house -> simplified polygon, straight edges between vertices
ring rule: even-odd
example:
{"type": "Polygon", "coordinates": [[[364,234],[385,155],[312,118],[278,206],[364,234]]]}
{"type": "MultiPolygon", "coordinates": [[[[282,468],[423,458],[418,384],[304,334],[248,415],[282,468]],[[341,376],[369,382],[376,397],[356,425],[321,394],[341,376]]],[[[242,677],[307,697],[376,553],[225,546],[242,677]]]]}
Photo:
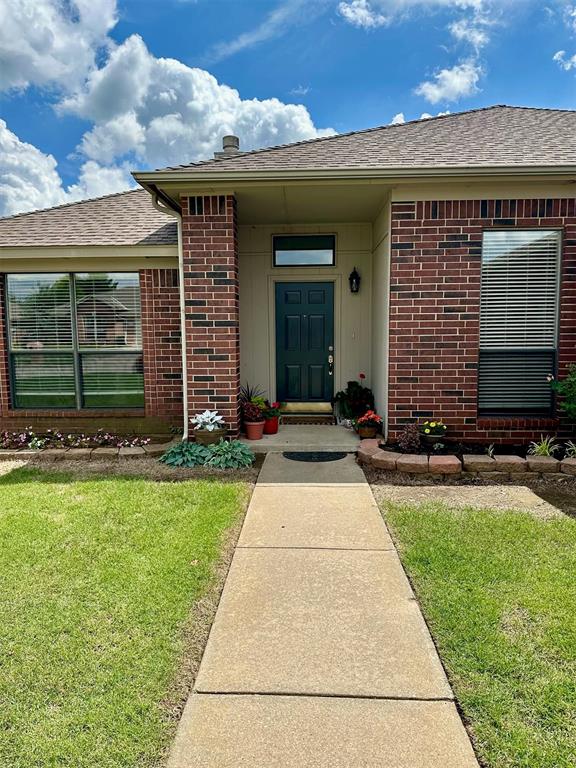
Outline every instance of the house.
{"type": "Polygon", "coordinates": [[[329,404],[334,393],[362,371],[393,436],[408,422],[433,416],[445,420],[454,436],[476,441],[519,441],[562,429],[546,375],[564,375],[576,356],[576,112],[497,106],[242,153],[235,137],[225,137],[223,150],[212,160],[133,174],[141,189],[0,220],[0,321],[0,426],[110,425],[126,430],[163,431],[205,407],[219,409],[235,432],[238,428],[238,388],[245,381],[261,386],[270,396],[313,413],[329,404]]]}

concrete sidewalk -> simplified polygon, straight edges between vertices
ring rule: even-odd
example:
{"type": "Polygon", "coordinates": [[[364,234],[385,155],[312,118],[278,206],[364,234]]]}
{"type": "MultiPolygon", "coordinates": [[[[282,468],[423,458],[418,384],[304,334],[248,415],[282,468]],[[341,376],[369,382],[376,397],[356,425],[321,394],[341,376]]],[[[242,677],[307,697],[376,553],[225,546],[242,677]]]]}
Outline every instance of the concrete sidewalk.
{"type": "Polygon", "coordinates": [[[168,764],[169,768],[361,768],[479,768],[460,718],[447,679],[392,542],[363,475],[351,456],[325,464],[308,464],[289,461],[278,454],[269,454],[254,492],[195,685],[184,712],[168,764]]]}

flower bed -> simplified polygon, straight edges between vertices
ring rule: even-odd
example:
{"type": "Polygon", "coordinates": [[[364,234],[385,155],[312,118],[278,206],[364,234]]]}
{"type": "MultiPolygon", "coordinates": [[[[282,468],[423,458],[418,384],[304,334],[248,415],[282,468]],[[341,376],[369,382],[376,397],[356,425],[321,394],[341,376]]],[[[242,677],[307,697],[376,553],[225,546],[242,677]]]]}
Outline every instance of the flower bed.
{"type": "Polygon", "coordinates": [[[381,449],[378,439],[361,441],[357,454],[360,463],[385,471],[406,473],[414,475],[427,475],[449,477],[455,476],[478,477],[495,480],[515,478],[522,479],[522,474],[532,474],[549,477],[556,475],[567,476],[576,476],[576,458],[568,458],[561,460],[552,457],[527,455],[526,459],[516,455],[496,455],[492,457],[485,454],[463,454],[461,458],[450,454],[436,455],[400,453],[381,449]]]}

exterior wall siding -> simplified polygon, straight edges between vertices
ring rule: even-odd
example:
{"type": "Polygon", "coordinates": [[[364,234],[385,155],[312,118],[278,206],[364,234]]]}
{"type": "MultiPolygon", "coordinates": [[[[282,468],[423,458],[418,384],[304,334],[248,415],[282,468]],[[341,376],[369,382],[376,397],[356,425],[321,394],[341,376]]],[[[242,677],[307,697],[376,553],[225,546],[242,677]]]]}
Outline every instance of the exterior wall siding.
{"type": "Polygon", "coordinates": [[[224,417],[232,435],[239,431],[240,348],[239,343],[239,312],[238,257],[236,200],[232,195],[182,198],[182,244],[184,268],[185,316],[189,415],[208,409],[218,410],[224,417]]]}
{"type": "Polygon", "coordinates": [[[576,199],[536,200],[447,200],[392,203],[391,220],[391,250],[389,380],[389,433],[396,436],[405,424],[433,416],[444,420],[453,436],[469,440],[525,441],[546,433],[569,428],[555,419],[521,417],[501,418],[479,417],[477,410],[477,385],[482,231],[488,228],[561,228],[563,232],[559,335],[558,374],[564,376],[569,365],[576,362],[576,199]]]}

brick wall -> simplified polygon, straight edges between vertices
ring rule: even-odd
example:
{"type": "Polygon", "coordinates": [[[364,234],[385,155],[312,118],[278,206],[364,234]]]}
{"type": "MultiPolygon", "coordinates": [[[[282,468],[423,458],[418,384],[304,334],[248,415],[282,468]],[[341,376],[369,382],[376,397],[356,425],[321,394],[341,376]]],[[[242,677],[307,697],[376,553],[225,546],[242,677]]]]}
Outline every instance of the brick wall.
{"type": "Polygon", "coordinates": [[[576,199],[556,200],[498,200],[409,202],[392,204],[391,227],[390,341],[389,364],[389,431],[396,436],[404,424],[432,416],[441,418],[449,425],[451,434],[470,440],[524,441],[558,429],[556,419],[530,418],[479,418],[477,411],[477,379],[479,336],[479,314],[482,231],[491,227],[562,227],[564,231],[559,338],[559,376],[564,375],[569,364],[576,362],[576,199]]]}
{"type": "Polygon", "coordinates": [[[172,269],[151,269],[140,271],[142,314],[142,328],[144,361],[145,410],[147,415],[167,418],[180,426],[183,408],[182,383],[182,364],[178,270],[172,269]]]}
{"type": "Polygon", "coordinates": [[[237,227],[235,198],[230,195],[182,198],[182,225],[186,322],[186,333],[189,415],[205,409],[216,409],[223,415],[233,434],[239,429],[239,414],[238,397],[240,382],[239,357],[239,308],[237,227]]]}

